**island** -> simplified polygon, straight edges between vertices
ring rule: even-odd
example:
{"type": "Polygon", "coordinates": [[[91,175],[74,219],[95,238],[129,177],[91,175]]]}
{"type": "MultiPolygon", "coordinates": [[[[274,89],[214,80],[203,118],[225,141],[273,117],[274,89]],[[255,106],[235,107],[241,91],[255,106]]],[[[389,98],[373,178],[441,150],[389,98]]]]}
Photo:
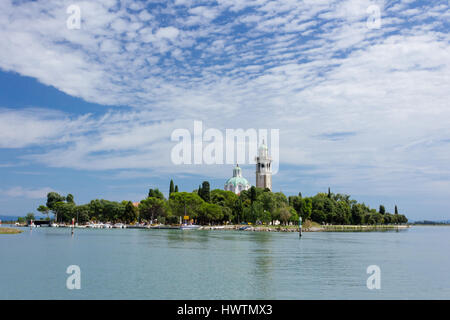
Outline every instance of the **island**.
{"type": "MultiPolygon", "coordinates": [[[[121,226],[132,225],[144,227],[181,225],[181,222],[199,226],[203,229],[212,229],[260,231],[280,231],[289,232],[298,230],[299,217],[303,222],[303,231],[363,231],[399,229],[408,227],[408,220],[404,214],[400,214],[395,204],[393,213],[389,213],[382,204],[378,210],[352,199],[349,195],[331,192],[330,188],[325,192],[308,197],[301,194],[287,196],[281,192],[273,192],[267,188],[251,187],[238,193],[220,189],[210,190],[210,183],[206,180],[196,189],[190,192],[180,191],[171,179],[168,198],[158,189],[150,189],[146,198],[136,202],[126,200],[120,202],[101,199],[96,199],[84,204],[76,204],[72,194],[64,196],[54,192],[48,193],[46,203],[39,206],[36,210],[46,215],[46,220],[51,220],[49,214],[53,214],[52,223],[71,226],[72,221],[78,226],[91,224],[112,226],[117,224],[121,226]]],[[[34,218],[34,214],[30,214],[20,222],[34,218]]]]}

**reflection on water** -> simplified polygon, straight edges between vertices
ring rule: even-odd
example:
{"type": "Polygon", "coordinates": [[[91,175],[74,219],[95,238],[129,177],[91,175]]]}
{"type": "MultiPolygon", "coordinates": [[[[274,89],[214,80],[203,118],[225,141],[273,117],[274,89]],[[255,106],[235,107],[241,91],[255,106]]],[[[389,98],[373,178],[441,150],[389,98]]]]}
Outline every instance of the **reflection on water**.
{"type": "Polygon", "coordinates": [[[83,298],[90,299],[316,299],[324,298],[365,299],[450,298],[450,257],[447,253],[450,242],[450,228],[440,227],[415,227],[405,232],[323,233],[305,233],[300,240],[297,233],[275,233],[242,231],[176,230],[120,230],[76,229],[72,237],[69,228],[49,228],[25,229],[21,235],[0,235],[0,298],[61,299],[83,298]],[[66,268],[72,264],[79,265],[82,273],[82,289],[70,291],[65,288],[66,268]],[[373,264],[380,266],[382,274],[382,289],[376,291],[366,289],[366,267],[373,264]]]}

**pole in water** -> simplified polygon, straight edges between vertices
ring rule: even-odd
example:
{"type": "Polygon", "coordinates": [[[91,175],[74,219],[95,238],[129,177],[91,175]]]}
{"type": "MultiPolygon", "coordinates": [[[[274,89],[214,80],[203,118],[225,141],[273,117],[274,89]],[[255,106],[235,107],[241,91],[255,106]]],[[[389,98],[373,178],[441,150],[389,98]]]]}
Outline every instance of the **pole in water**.
{"type": "Polygon", "coordinates": [[[74,232],[74,218],[72,218],[72,222],[71,233],[73,236],[74,232]]]}
{"type": "Polygon", "coordinates": [[[302,219],[303,218],[299,217],[299,237],[303,236],[302,235],[302,219]]]}

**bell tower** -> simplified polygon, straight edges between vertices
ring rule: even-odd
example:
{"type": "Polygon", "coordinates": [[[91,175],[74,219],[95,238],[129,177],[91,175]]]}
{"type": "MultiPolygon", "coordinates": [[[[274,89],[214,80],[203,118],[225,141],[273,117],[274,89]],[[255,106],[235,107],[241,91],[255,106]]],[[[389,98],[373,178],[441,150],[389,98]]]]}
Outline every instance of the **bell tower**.
{"type": "Polygon", "coordinates": [[[256,187],[263,188],[269,188],[272,192],[272,175],[271,166],[272,160],[268,152],[268,148],[265,144],[264,139],[262,144],[258,150],[258,154],[256,158],[256,187]]]}

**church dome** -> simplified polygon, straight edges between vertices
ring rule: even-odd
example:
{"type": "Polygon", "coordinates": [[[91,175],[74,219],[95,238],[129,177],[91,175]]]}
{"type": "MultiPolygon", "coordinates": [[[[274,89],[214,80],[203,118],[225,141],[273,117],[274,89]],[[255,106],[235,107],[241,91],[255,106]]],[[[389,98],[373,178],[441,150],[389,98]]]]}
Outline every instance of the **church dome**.
{"type": "Polygon", "coordinates": [[[237,164],[236,166],[233,170],[233,177],[227,180],[225,184],[225,190],[234,192],[237,194],[244,190],[249,190],[250,186],[249,182],[242,175],[242,170],[237,164]]]}
{"type": "Polygon", "coordinates": [[[226,183],[226,185],[232,184],[235,188],[236,187],[239,185],[245,186],[249,185],[249,182],[243,177],[233,177],[229,179],[228,179],[226,183]]]}

